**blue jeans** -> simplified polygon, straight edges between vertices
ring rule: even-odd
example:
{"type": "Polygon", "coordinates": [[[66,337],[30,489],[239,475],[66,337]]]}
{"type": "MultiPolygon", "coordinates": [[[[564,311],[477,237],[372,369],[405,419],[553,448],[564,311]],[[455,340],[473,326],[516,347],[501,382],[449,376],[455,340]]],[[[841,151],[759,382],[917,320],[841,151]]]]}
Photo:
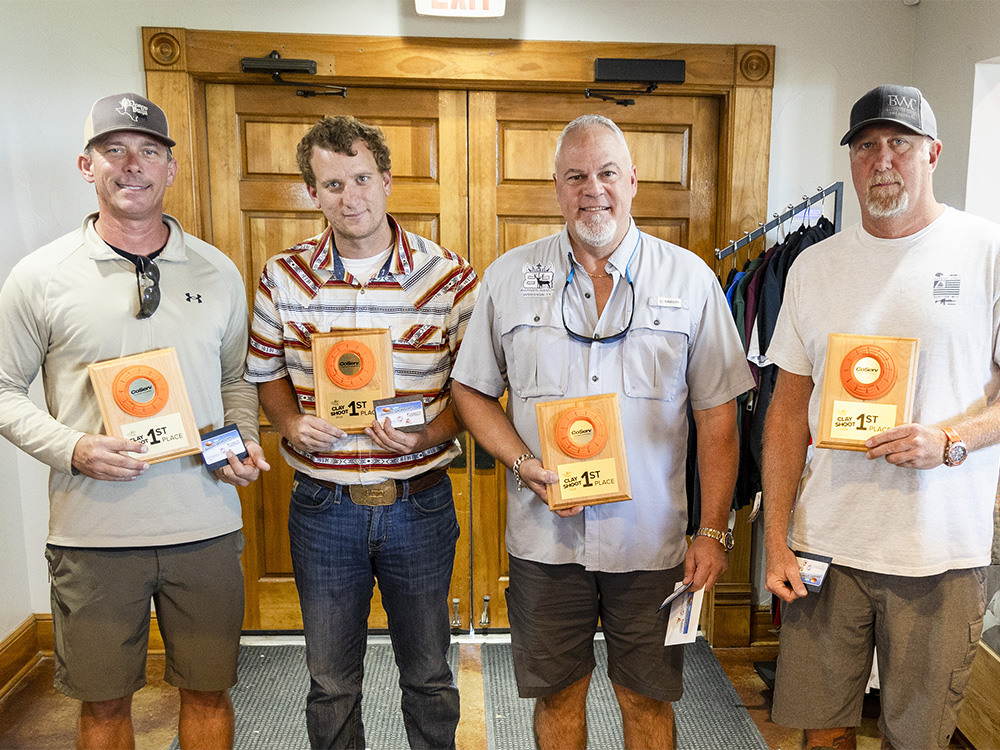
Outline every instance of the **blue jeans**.
{"type": "Polygon", "coordinates": [[[459,696],[445,655],[450,644],[448,593],[459,529],[448,478],[420,493],[410,495],[404,479],[404,496],[392,505],[371,507],[354,505],[346,488],[332,489],[319,485],[297,471],[290,502],[289,528],[293,568],[303,617],[307,662],[311,678],[306,711],[308,733],[312,748],[365,748],[361,703],[363,665],[373,585],[377,579],[399,670],[404,724],[411,748],[454,748],[454,736],[459,717],[459,696]]]}

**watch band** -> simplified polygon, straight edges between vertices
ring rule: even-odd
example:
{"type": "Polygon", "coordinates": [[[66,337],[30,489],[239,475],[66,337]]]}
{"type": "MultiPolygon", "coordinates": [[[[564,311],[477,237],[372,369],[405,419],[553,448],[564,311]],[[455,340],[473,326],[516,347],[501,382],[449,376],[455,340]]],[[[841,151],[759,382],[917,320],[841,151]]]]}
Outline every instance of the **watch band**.
{"type": "Polygon", "coordinates": [[[968,449],[966,445],[959,436],[956,430],[952,427],[943,427],[942,429],[946,436],[946,443],[943,460],[944,464],[949,467],[956,467],[962,464],[968,456],[968,449]]]}
{"type": "Polygon", "coordinates": [[[732,535],[730,531],[723,532],[710,527],[699,527],[695,533],[695,536],[706,536],[718,541],[728,553],[733,547],[732,535]]]}
{"type": "Polygon", "coordinates": [[[952,443],[963,442],[953,427],[943,427],[942,429],[946,435],[948,441],[952,443]]]}

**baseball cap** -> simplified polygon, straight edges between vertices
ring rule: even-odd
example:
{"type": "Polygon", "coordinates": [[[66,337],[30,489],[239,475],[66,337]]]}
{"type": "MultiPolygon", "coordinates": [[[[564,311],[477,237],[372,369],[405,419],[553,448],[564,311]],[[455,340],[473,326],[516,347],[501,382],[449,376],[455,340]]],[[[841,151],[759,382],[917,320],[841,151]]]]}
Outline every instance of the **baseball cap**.
{"type": "Polygon", "coordinates": [[[85,145],[89,145],[95,138],[111,132],[124,131],[135,131],[149,134],[170,147],[175,146],[175,141],[170,138],[167,118],[162,109],[146,98],[134,93],[124,93],[101,98],[95,102],[85,124],[84,133],[85,145]]]}
{"type": "Polygon", "coordinates": [[[871,124],[878,122],[892,122],[900,124],[920,134],[936,139],[937,135],[936,119],[929,104],[918,88],[888,84],[876,87],[865,94],[853,104],[850,119],[850,128],[841,140],[840,145],[847,145],[858,131],[871,124]]]}

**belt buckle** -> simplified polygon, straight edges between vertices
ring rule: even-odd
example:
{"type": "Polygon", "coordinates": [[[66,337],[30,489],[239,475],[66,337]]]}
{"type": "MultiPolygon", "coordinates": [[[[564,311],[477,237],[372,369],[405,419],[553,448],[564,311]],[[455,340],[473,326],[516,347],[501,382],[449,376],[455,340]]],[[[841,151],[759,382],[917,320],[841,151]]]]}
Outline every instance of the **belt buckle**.
{"type": "Polygon", "coordinates": [[[357,505],[366,506],[380,506],[391,505],[397,500],[396,484],[394,479],[387,479],[381,482],[369,485],[349,485],[351,501],[357,505]]]}

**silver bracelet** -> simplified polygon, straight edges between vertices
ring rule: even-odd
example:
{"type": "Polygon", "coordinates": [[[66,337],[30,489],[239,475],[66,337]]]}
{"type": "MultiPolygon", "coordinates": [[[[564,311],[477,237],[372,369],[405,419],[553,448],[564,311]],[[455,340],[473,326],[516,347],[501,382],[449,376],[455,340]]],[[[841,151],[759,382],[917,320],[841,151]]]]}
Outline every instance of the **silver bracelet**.
{"type": "Polygon", "coordinates": [[[512,471],[517,483],[517,491],[520,492],[525,486],[519,472],[520,466],[523,461],[536,458],[532,453],[528,452],[521,455],[515,460],[512,466],[512,471]]]}

